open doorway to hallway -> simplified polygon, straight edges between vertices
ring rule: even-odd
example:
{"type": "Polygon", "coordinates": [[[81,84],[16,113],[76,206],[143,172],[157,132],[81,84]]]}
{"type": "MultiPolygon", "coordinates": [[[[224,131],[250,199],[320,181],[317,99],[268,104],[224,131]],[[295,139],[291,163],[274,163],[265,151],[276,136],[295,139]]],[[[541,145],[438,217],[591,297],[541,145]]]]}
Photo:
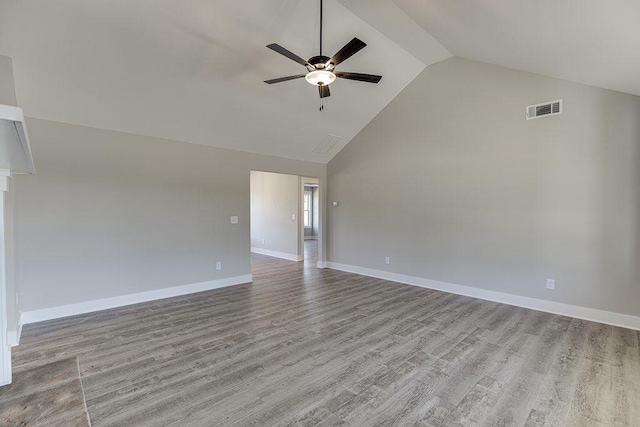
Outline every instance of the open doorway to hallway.
{"type": "Polygon", "coordinates": [[[304,261],[304,267],[317,267],[322,238],[321,225],[321,199],[320,182],[318,178],[259,171],[250,171],[251,213],[250,218],[251,252],[297,262],[304,261]]]}
{"type": "Polygon", "coordinates": [[[319,186],[319,179],[316,178],[302,177],[302,221],[303,231],[302,233],[304,241],[303,248],[303,254],[305,266],[317,266],[318,254],[319,224],[319,201],[320,197],[319,186]]]}

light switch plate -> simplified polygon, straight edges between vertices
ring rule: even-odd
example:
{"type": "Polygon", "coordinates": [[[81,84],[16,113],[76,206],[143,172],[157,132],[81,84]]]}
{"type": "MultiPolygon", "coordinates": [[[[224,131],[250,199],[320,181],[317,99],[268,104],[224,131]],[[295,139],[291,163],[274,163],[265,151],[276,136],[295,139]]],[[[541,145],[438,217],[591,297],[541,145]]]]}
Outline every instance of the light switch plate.
{"type": "Polygon", "coordinates": [[[231,224],[238,224],[238,216],[231,216],[230,218],[231,224]]]}

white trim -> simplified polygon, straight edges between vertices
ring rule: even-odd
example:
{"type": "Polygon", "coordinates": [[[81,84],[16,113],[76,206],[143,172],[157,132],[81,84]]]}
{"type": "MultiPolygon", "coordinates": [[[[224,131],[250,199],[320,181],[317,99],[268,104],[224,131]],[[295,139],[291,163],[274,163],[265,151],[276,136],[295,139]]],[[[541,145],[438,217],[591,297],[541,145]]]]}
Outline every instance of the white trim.
{"type": "Polygon", "coordinates": [[[7,224],[5,214],[6,203],[5,198],[5,193],[7,189],[7,184],[9,176],[4,169],[1,177],[0,175],[0,386],[10,384],[12,380],[11,349],[9,345],[9,322],[7,314],[7,295],[6,291],[7,279],[6,268],[7,258],[6,235],[5,233],[7,224]]]}
{"type": "Polygon", "coordinates": [[[20,341],[23,326],[22,319],[22,312],[21,314],[20,312],[17,326],[17,330],[15,331],[10,331],[9,330],[7,339],[8,341],[8,345],[12,347],[18,346],[20,341]]]}
{"type": "Polygon", "coordinates": [[[10,347],[15,347],[17,346],[19,342],[18,333],[17,331],[8,331],[7,334],[7,342],[10,347]]]}
{"type": "MultiPolygon", "coordinates": [[[[15,138],[11,137],[8,141],[3,141],[3,144],[20,144],[20,150],[23,154],[10,159],[11,165],[11,170],[13,174],[34,174],[35,170],[28,135],[24,118],[24,114],[22,109],[18,107],[6,105],[0,105],[0,120],[13,122],[15,133],[15,138]]],[[[13,153],[17,156],[18,149],[13,153]]]]}
{"type": "Polygon", "coordinates": [[[321,268],[322,269],[327,268],[327,262],[325,261],[318,261],[317,264],[317,268],[321,268]]]}
{"type": "Polygon", "coordinates": [[[24,114],[22,108],[14,106],[8,105],[0,105],[0,120],[6,120],[16,122],[24,122],[24,114]]]}
{"type": "Polygon", "coordinates": [[[269,256],[298,262],[304,260],[304,256],[302,255],[291,254],[254,247],[251,247],[251,252],[255,253],[269,256]]]}
{"type": "Polygon", "coordinates": [[[24,323],[22,319],[22,313],[20,313],[19,318],[18,325],[17,338],[16,345],[18,345],[20,341],[21,337],[21,335],[24,323]]]}
{"type": "Polygon", "coordinates": [[[21,324],[27,324],[93,312],[156,300],[205,291],[252,282],[252,275],[244,275],[198,283],[167,288],[139,293],[89,301],[44,309],[22,312],[21,315],[21,324]]]}
{"type": "Polygon", "coordinates": [[[306,241],[307,240],[318,240],[318,236],[316,235],[311,235],[307,236],[304,236],[304,240],[306,241]]]}
{"type": "Polygon", "coordinates": [[[327,267],[338,270],[426,288],[497,302],[535,310],[577,318],[636,330],[640,330],[640,317],[573,305],[494,291],[443,282],[412,276],[361,267],[332,262],[327,262],[327,267]]]}

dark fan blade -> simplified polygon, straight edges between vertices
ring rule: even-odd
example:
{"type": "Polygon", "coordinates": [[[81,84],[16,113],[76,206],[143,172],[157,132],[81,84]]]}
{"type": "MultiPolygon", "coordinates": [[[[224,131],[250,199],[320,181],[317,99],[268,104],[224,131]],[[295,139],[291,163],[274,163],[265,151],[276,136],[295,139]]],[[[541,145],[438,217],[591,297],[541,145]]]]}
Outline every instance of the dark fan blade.
{"type": "Polygon", "coordinates": [[[287,57],[292,60],[306,67],[307,66],[309,65],[307,61],[303,59],[286,49],[279,45],[274,43],[274,44],[267,45],[266,47],[271,49],[280,54],[287,57]]]}
{"type": "Polygon", "coordinates": [[[319,86],[318,85],[320,98],[330,97],[330,91],[329,86],[325,85],[321,85],[323,86],[319,86]]]}
{"type": "Polygon", "coordinates": [[[265,83],[270,84],[272,84],[287,81],[305,77],[305,74],[299,74],[301,75],[297,75],[279,78],[268,80],[265,81],[265,83]]]}
{"type": "Polygon", "coordinates": [[[358,73],[344,72],[335,72],[335,75],[340,78],[372,83],[377,83],[381,80],[382,76],[376,75],[358,73]]]}
{"type": "Polygon", "coordinates": [[[349,58],[362,49],[367,45],[365,43],[357,38],[354,38],[348,43],[328,61],[336,66],[342,62],[349,58]]]}

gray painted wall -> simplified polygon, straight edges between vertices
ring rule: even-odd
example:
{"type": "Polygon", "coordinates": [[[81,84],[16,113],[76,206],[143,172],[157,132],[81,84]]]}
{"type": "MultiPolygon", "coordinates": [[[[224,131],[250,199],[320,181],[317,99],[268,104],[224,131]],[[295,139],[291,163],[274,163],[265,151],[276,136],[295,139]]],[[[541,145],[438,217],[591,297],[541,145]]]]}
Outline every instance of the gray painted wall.
{"type": "Polygon", "coordinates": [[[285,174],[251,171],[251,247],[284,253],[296,257],[298,253],[299,228],[298,223],[298,206],[300,202],[300,180],[298,176],[285,174]],[[264,238],[265,244],[261,243],[264,238]]]}
{"type": "Polygon", "coordinates": [[[627,314],[640,315],[640,97],[633,96],[453,57],[427,68],[329,163],[328,204],[338,200],[341,206],[329,209],[329,261],[627,314]],[[564,115],[526,121],[523,114],[527,105],[564,98],[564,115]],[[545,289],[545,278],[556,279],[556,291],[545,289]],[[384,257],[391,256],[391,265],[385,265],[384,257]]]}
{"type": "Polygon", "coordinates": [[[326,165],[291,160],[41,120],[28,118],[27,124],[38,175],[16,177],[17,213],[20,219],[17,232],[22,311],[27,311],[242,275],[250,274],[250,169],[326,177],[326,165]],[[239,225],[230,224],[231,215],[239,215],[239,225]],[[215,271],[215,261],[223,261],[223,270],[215,271]]]}
{"type": "Polygon", "coordinates": [[[12,58],[0,54],[0,104],[17,106],[13,73],[12,58]]]}

